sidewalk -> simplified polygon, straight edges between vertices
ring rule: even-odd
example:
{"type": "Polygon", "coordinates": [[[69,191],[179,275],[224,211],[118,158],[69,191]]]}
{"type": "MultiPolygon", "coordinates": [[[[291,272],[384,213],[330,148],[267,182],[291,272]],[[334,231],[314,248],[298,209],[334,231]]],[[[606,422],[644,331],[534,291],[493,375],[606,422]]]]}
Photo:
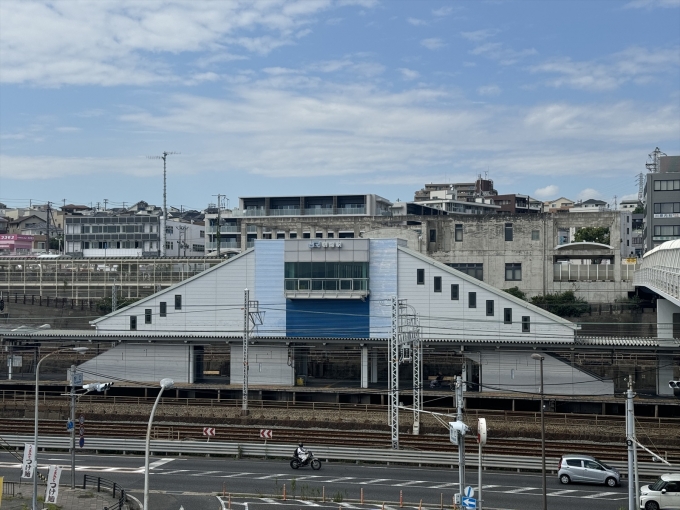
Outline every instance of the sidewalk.
{"type": "MultiPolygon", "coordinates": [[[[116,504],[119,500],[114,500],[109,493],[103,491],[99,493],[93,490],[73,489],[60,487],[57,504],[49,506],[45,506],[45,508],[66,510],[103,510],[116,504]]],[[[13,497],[3,495],[1,506],[2,510],[23,510],[30,508],[32,500],[32,488],[27,484],[20,489],[27,489],[13,497]]],[[[43,509],[41,498],[38,508],[43,509]]],[[[39,498],[44,497],[44,489],[43,494],[39,493],[39,498]]]]}

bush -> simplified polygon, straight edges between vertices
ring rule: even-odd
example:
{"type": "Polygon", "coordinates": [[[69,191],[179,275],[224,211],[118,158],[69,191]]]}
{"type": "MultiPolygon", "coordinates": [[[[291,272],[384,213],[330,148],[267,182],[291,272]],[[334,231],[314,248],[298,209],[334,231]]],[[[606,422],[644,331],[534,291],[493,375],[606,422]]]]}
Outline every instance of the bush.
{"type": "Polygon", "coordinates": [[[520,299],[527,301],[526,293],[519,289],[520,288],[516,286],[508,289],[504,289],[504,292],[508,293],[520,299]]]}
{"type": "Polygon", "coordinates": [[[532,304],[540,307],[556,315],[563,317],[577,317],[588,311],[589,307],[588,303],[582,298],[577,298],[573,291],[565,291],[561,293],[549,294],[542,296],[536,296],[531,298],[532,304]]]}

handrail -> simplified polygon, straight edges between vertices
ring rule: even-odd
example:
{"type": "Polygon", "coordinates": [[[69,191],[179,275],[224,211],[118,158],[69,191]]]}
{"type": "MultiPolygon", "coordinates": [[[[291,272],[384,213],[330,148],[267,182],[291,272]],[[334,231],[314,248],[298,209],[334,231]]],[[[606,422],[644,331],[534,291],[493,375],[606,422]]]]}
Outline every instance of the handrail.
{"type": "MultiPolygon", "coordinates": [[[[315,456],[321,459],[341,461],[405,464],[415,465],[421,464],[457,467],[458,462],[455,452],[399,450],[351,447],[319,446],[314,448],[315,456]]],[[[166,455],[170,453],[243,457],[289,458],[295,444],[275,444],[249,443],[182,441],[151,440],[150,452],[162,452],[166,455]]],[[[493,454],[483,454],[484,467],[494,469],[510,469],[520,471],[541,471],[541,457],[493,454]]],[[[146,444],[144,439],[96,438],[88,440],[88,449],[98,451],[115,451],[141,453],[145,452],[146,444]]],[[[649,462],[639,462],[638,469],[643,476],[656,476],[668,470],[665,465],[649,462]]],[[[49,436],[41,439],[42,448],[59,449],[68,449],[70,438],[49,436]]],[[[28,440],[28,436],[5,436],[8,443],[18,447],[28,440]]],[[[466,466],[478,466],[478,453],[467,453],[466,458],[466,466]]],[[[547,457],[547,469],[552,472],[557,472],[558,457],[547,457]]],[[[607,461],[623,474],[627,474],[627,463],[619,461],[607,461]]]]}
{"type": "Polygon", "coordinates": [[[96,485],[97,492],[101,492],[102,487],[111,490],[113,499],[116,499],[117,492],[119,495],[117,503],[113,506],[106,507],[105,510],[122,510],[128,502],[127,495],[125,489],[114,481],[105,478],[84,474],[83,489],[87,489],[87,484],[89,480],[92,485],[96,485]]]}

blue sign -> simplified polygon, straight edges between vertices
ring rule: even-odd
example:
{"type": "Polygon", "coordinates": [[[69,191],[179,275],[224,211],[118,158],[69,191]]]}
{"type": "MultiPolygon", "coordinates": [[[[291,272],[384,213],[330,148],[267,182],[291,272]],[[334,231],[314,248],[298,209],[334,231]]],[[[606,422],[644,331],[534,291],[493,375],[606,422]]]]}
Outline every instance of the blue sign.
{"type": "Polygon", "coordinates": [[[73,429],[74,425],[73,421],[70,420],[70,418],[67,422],[66,429],[67,427],[67,431],[69,431],[73,429]]]}
{"type": "Polygon", "coordinates": [[[476,500],[475,498],[467,497],[463,497],[462,500],[462,504],[464,508],[469,509],[473,509],[473,510],[477,508],[476,500]]]}
{"type": "Polygon", "coordinates": [[[81,449],[84,447],[84,437],[81,436],[79,440],[79,445],[81,449]]]}
{"type": "Polygon", "coordinates": [[[467,497],[472,498],[474,495],[474,490],[471,486],[467,486],[464,490],[464,495],[467,497]]]}

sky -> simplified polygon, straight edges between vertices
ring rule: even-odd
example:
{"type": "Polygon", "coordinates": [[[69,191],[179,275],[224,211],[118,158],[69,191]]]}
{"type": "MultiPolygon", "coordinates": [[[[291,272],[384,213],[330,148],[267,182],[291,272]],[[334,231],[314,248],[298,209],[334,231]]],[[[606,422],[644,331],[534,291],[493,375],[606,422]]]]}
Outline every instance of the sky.
{"type": "Polygon", "coordinates": [[[200,210],[224,194],[233,208],[239,197],[373,193],[391,200],[411,200],[426,183],[471,182],[480,175],[493,180],[498,193],[524,193],[543,200],[596,198],[610,202],[637,196],[637,179],[655,146],[669,155],[680,155],[680,0],[564,0],[535,1],[373,0],[130,1],[120,0],[60,1],[0,0],[0,201],[10,207],[27,207],[30,203],[130,205],[140,200],[161,206],[163,194],[163,161],[147,157],[175,151],[167,159],[167,205],[200,210]]]}

